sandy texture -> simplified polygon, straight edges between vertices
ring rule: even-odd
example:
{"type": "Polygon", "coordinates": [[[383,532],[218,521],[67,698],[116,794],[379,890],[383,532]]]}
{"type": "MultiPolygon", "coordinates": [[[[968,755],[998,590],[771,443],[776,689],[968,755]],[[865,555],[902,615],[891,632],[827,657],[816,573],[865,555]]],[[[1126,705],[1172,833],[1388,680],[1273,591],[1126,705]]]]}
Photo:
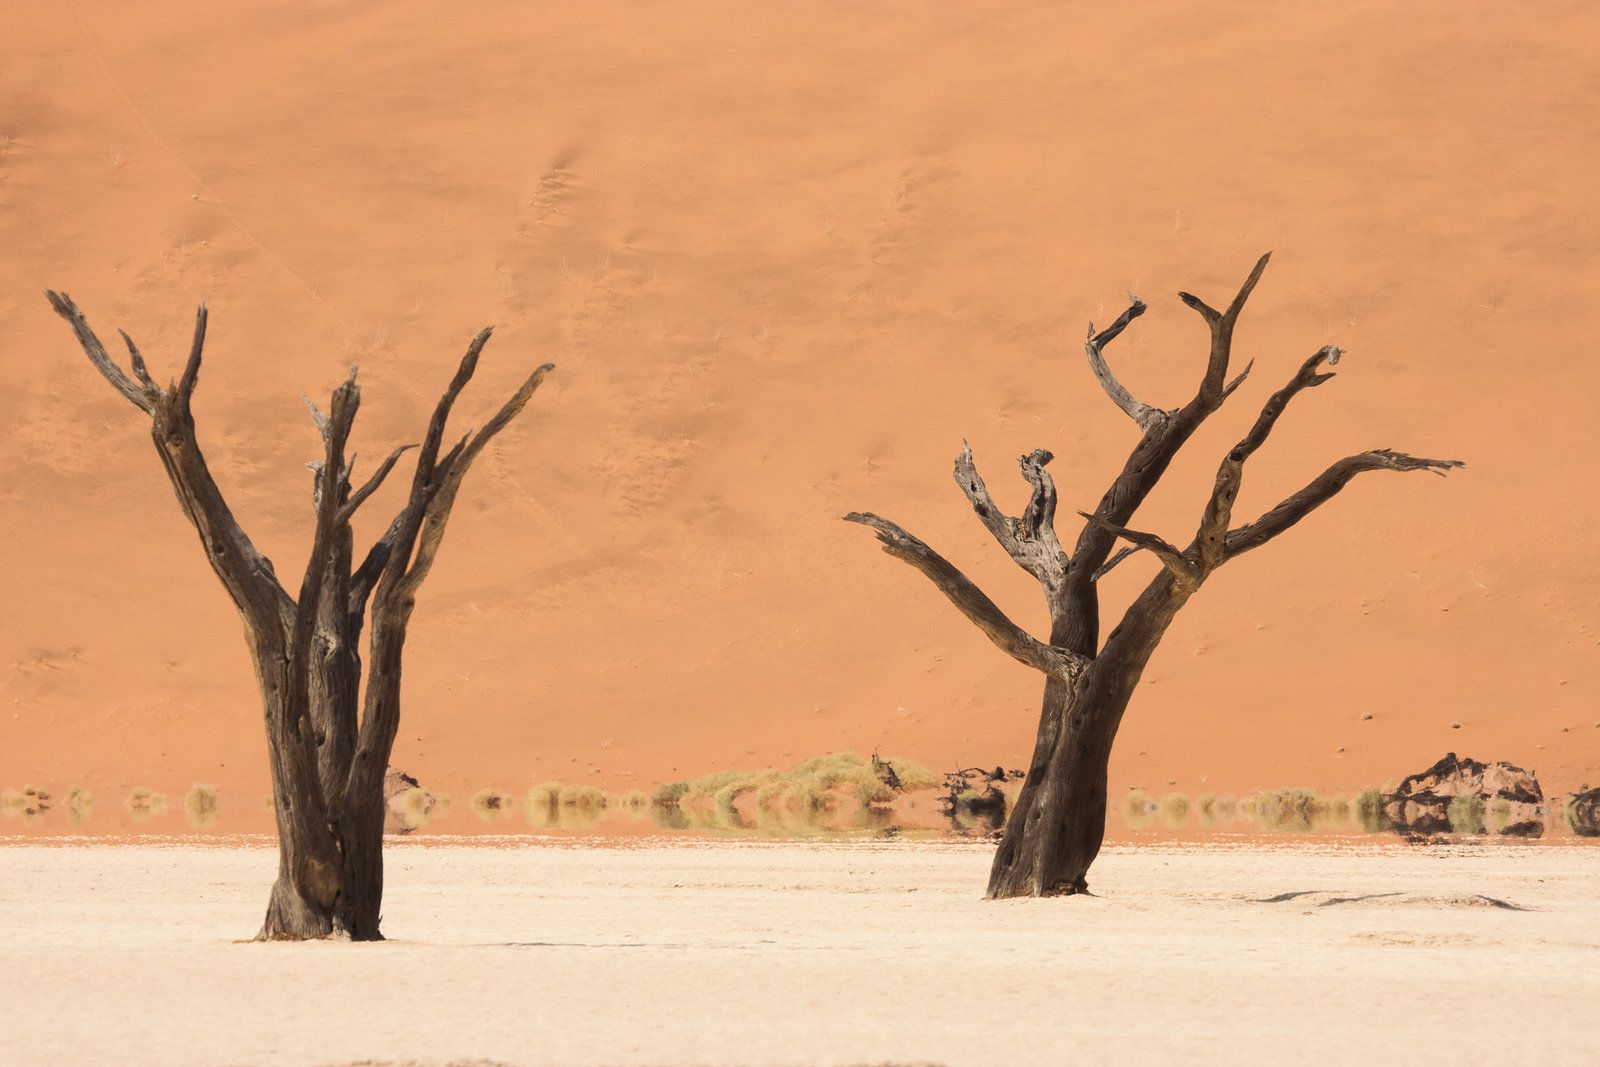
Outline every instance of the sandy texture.
{"type": "MultiPolygon", "coordinates": [[[[363,469],[417,433],[460,351],[483,324],[499,326],[460,418],[479,422],[532,366],[550,358],[558,371],[471,477],[413,627],[398,764],[458,798],[557,777],[621,789],[726,767],[785,764],[842,747],[907,754],[937,768],[1027,761],[1041,688],[841,514],[876,509],[938,546],[1029,627],[1042,623],[1037,590],[988,539],[948,476],[964,436],[1006,508],[1023,499],[1011,457],[1048,446],[1066,517],[1095,502],[1136,437],[1085,369],[1080,340],[1138,292],[1153,309],[1109,353],[1124,382],[1145,401],[1171,407],[1193,393],[1206,338],[1176,290],[1224,303],[1263,250],[1276,255],[1240,326],[1236,359],[1255,374],[1181,460],[1137,524],[1186,543],[1219,458],[1302,359],[1327,342],[1349,349],[1336,382],[1298,400],[1247,475],[1239,516],[1266,509],[1341,455],[1381,446],[1469,462],[1459,477],[1369,475],[1287,537],[1221,572],[1178,619],[1130,713],[1112,765],[1112,785],[1220,793],[1286,785],[1353,790],[1422,769],[1448,751],[1531,766],[1556,790],[1600,780],[1595,476],[1600,203],[1593,196],[1600,116],[1600,6],[1382,0],[1320,5],[1156,0],[1133,11],[1102,3],[528,3],[11,0],[0,55],[0,452],[8,609],[0,615],[0,787],[88,785],[104,826],[134,785],[180,797],[197,780],[257,803],[267,784],[253,683],[237,621],[172,500],[138,414],[96,377],[39,290],[69,290],[108,339],[127,328],[162,376],[176,374],[199,301],[211,302],[210,353],[196,399],[201,439],[241,520],[295,588],[309,529],[309,459],[318,447],[299,395],[322,396],[358,360],[367,389],[356,441],[363,469]]],[[[1108,604],[1124,604],[1152,568],[1136,559],[1107,580],[1108,604]]],[[[398,503],[392,492],[371,502],[359,535],[375,537],[398,503]]]]}
{"type": "Polygon", "coordinates": [[[868,845],[556,848],[404,847],[391,850],[384,927],[395,940],[380,945],[237,943],[257,926],[274,858],[266,848],[14,846],[0,853],[0,953],[9,968],[0,1061],[21,1067],[91,1063],[202,1065],[438,1064],[477,1059],[509,1064],[963,1064],[1378,1063],[1430,1058],[1429,1049],[1492,1049],[1497,1064],[1579,1063],[1600,1055],[1592,1011],[1600,946],[1600,850],[1585,847],[1412,849],[1153,848],[1109,851],[1092,872],[1097,898],[986,903],[977,899],[990,851],[979,846],[868,845]]]}

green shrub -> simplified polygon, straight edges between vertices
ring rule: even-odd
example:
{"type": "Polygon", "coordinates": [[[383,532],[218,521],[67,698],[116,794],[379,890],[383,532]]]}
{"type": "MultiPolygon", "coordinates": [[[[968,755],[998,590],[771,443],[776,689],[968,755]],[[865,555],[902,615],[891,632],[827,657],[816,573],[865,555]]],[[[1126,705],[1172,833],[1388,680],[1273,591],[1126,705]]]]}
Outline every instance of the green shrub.
{"type": "Polygon", "coordinates": [[[1510,801],[1504,797],[1497,797],[1490,807],[1493,823],[1496,832],[1502,832],[1510,825],[1512,810],[1510,801]]]}
{"type": "Polygon", "coordinates": [[[1453,832],[1460,834],[1483,834],[1486,830],[1485,818],[1486,806],[1484,798],[1477,794],[1462,794],[1452,799],[1447,809],[1447,818],[1453,832]]]}
{"type": "Polygon", "coordinates": [[[1361,830],[1367,833],[1379,833],[1390,829],[1390,822],[1384,810],[1384,794],[1376,788],[1368,788],[1356,796],[1354,807],[1355,819],[1361,830]]]}
{"type": "Polygon", "coordinates": [[[664,807],[677,807],[688,792],[688,781],[679,781],[660,785],[652,798],[652,804],[664,807]]]}

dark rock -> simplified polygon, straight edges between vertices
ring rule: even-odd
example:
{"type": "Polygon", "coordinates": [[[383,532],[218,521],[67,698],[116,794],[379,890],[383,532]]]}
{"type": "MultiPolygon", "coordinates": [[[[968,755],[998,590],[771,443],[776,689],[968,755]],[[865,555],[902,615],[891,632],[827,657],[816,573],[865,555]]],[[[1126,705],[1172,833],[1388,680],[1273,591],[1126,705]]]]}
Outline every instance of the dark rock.
{"type": "Polygon", "coordinates": [[[1537,837],[1543,834],[1542,790],[1534,773],[1502,761],[1488,764],[1468,758],[1458,758],[1453,751],[1426,770],[1405,778],[1395,791],[1383,795],[1383,811],[1395,832],[1411,837],[1456,833],[1493,833],[1521,837],[1537,837]]]}

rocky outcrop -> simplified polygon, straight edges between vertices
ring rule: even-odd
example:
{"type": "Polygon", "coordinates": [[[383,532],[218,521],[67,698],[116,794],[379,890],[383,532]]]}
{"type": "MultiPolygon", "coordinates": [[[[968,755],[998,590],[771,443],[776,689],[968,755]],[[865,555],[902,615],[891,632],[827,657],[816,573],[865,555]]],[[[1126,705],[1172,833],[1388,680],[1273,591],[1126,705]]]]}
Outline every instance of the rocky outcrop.
{"type": "Polygon", "coordinates": [[[421,786],[417,779],[391,766],[386,774],[384,782],[385,808],[384,833],[389,834],[407,835],[426,824],[437,804],[437,798],[421,786]]]}
{"type": "Polygon", "coordinates": [[[1543,793],[1534,773],[1502,761],[1488,764],[1468,758],[1458,758],[1453,751],[1428,769],[1404,779],[1396,790],[1384,794],[1384,814],[1394,830],[1405,835],[1472,834],[1494,833],[1511,836],[1536,837],[1543,835],[1543,793]]]}
{"type": "Polygon", "coordinates": [[[1563,809],[1568,826],[1572,833],[1588,837],[1600,837],[1600,788],[1591,789],[1585,788],[1567,798],[1563,809]]]}

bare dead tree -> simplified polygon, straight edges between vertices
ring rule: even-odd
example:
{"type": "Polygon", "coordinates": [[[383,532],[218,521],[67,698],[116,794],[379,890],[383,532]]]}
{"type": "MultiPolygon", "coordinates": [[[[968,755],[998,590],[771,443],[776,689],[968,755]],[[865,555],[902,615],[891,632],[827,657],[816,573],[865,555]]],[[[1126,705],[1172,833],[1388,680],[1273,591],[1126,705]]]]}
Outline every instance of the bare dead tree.
{"type": "Polygon", "coordinates": [[[1142,436],[1092,513],[1082,512],[1083,524],[1070,555],[1055,533],[1057,491],[1046,468],[1052,453],[1040,449],[1020,458],[1021,473],[1032,489],[1030,501],[1020,518],[1002,514],[980,478],[969,446],[955,460],[956,480],[982,523],[1014,560],[1040,583],[1052,621],[1048,641],[1040,641],[1012,622],[993,601],[936,551],[894,523],[870,513],[851,513],[844,518],[873,528],[887,553],[922,571],[999,648],[1047,678],[1033,761],[994,858],[987,894],[990,898],[1062,895],[1087,891],[1086,874],[1101,846],[1105,826],[1107,774],[1113,740],[1143,669],[1178,611],[1219,566],[1287,531],[1365,470],[1445,472],[1460,461],[1423,459],[1381,448],[1346,457],[1253,522],[1234,526],[1232,512],[1247,459],[1262,446],[1290,399],[1329,380],[1342,350],[1325,346],[1304,362],[1287,385],[1269,399],[1247,435],[1223,458],[1195,536],[1184,549],[1154,534],[1128,528],[1133,516],[1193,432],[1240,386],[1251,367],[1228,380],[1234,325],[1271,256],[1262,256],[1231,303],[1220,312],[1187,292],[1180,299],[1201,315],[1211,335],[1205,371],[1195,396],[1180,408],[1166,411],[1138,401],[1116,378],[1104,358],[1104,348],[1148,307],[1137,298],[1109,327],[1097,333],[1090,323],[1085,349],[1091,369],[1110,399],[1136,423],[1142,436]],[[1098,581],[1118,563],[1137,550],[1154,556],[1162,566],[1102,643],[1098,581]]]}
{"type": "Polygon", "coordinates": [[[352,517],[413,445],[397,447],[359,488],[352,488],[353,460],[345,453],[360,400],[355,367],[333,393],[327,414],[306,400],[323,443],[323,457],[313,464],[314,540],[298,595],[292,597],[233,516],[199,448],[190,404],[201,367],[208,309],[200,307],[187,363],[178,381],[161,388],[125,332],[132,377],[113,360],[68,295],[46,291],[53,308],[69,323],[96,370],[150,420],[153,441],[187,519],[195,526],[209,561],[240,613],[254,663],[264,714],[279,842],[279,867],[259,939],[301,939],[345,936],[357,940],[381,940],[383,782],[399,723],[402,652],[417,590],[433,566],[462,479],[485,446],[520,413],[553,365],[540,366],[484,426],[445,449],[443,437],[452,406],[473,375],[491,328],[476,335],[434,410],[420,447],[407,501],[358,564],[353,552],[352,517]],[[370,603],[371,624],[365,691],[359,647],[370,603]]]}

